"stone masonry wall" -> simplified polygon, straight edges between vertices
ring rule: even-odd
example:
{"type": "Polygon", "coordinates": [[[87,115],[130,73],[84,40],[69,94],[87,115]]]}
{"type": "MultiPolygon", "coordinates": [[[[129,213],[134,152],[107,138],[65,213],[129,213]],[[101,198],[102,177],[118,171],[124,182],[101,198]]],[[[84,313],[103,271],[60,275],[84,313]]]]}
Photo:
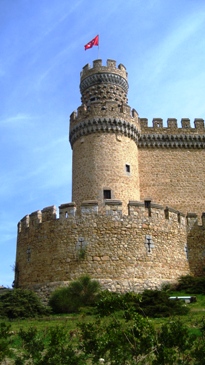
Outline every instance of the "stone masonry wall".
{"type": "Polygon", "coordinates": [[[56,220],[56,211],[54,207],[35,212],[19,221],[18,232],[16,267],[16,284],[21,287],[32,288],[55,287],[76,278],[85,273],[98,280],[108,289],[118,291],[132,290],[139,291],[145,288],[153,288],[158,287],[164,282],[175,281],[179,276],[190,273],[185,251],[186,241],[186,220],[184,216],[169,208],[165,210],[162,206],[154,204],[146,206],[141,202],[130,202],[128,215],[122,217],[122,202],[110,200],[105,203],[106,215],[98,215],[98,202],[84,202],[81,208],[81,216],[76,216],[76,207],[74,203],[60,205],[60,217],[56,220]]]}
{"type": "Polygon", "coordinates": [[[123,135],[117,135],[113,133],[94,133],[96,134],[84,136],[76,141],[74,145],[73,160],[72,196],[78,207],[82,201],[96,199],[99,204],[99,208],[102,212],[103,196],[103,190],[111,190],[111,199],[122,200],[124,213],[125,215],[127,211],[127,205],[130,199],[135,200],[139,200],[139,185],[138,162],[138,151],[136,143],[123,135]],[[130,167],[130,172],[126,172],[126,165],[130,167]]]}
{"type": "Polygon", "coordinates": [[[141,119],[141,134],[139,142],[139,167],[140,189],[140,199],[144,199],[148,197],[164,205],[169,205],[186,214],[188,212],[194,212],[201,216],[205,205],[205,171],[204,167],[205,155],[205,136],[204,121],[200,119],[195,120],[195,128],[190,128],[190,121],[187,119],[182,119],[182,128],[177,128],[177,121],[174,119],[168,119],[168,127],[164,128],[161,119],[157,119],[153,120],[153,127],[147,127],[147,120],[141,119]]]}
{"type": "Polygon", "coordinates": [[[202,224],[200,226],[198,223],[198,217],[195,213],[190,213],[187,217],[188,222],[187,241],[187,252],[191,273],[195,276],[204,276],[205,274],[205,213],[202,214],[201,220],[202,224]]]}

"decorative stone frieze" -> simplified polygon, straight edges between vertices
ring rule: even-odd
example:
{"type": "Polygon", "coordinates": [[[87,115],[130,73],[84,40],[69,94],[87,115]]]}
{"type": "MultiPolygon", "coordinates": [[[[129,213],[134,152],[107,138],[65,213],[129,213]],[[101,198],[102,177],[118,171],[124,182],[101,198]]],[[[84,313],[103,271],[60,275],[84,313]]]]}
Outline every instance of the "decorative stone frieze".
{"type": "Polygon", "coordinates": [[[205,133],[204,135],[200,135],[174,134],[141,134],[139,138],[138,145],[139,148],[185,148],[187,149],[191,148],[200,149],[204,149],[205,147],[205,133]]]}
{"type": "Polygon", "coordinates": [[[123,135],[134,140],[137,145],[139,134],[139,132],[136,126],[127,121],[115,118],[109,118],[105,117],[103,118],[95,118],[87,120],[84,120],[84,121],[77,124],[73,127],[72,128],[71,126],[69,139],[72,147],[76,140],[84,136],[95,133],[118,133],[123,135]]]}
{"type": "Polygon", "coordinates": [[[124,91],[127,95],[128,89],[128,82],[124,78],[119,75],[117,75],[109,72],[107,73],[99,73],[91,75],[87,77],[81,81],[80,88],[81,93],[83,94],[87,88],[90,88],[91,86],[98,85],[101,83],[105,84],[113,84],[117,86],[120,86],[124,91]]]}

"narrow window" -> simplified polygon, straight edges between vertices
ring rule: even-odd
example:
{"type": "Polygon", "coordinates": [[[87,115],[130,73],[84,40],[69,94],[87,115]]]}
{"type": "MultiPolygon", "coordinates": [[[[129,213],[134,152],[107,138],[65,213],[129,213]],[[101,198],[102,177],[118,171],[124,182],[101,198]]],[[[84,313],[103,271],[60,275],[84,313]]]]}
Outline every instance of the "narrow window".
{"type": "Polygon", "coordinates": [[[145,207],[148,211],[148,216],[151,217],[151,200],[145,200],[145,207]]]}
{"type": "Polygon", "coordinates": [[[103,193],[104,199],[111,199],[111,190],[103,190],[103,193]]]}
{"type": "Polygon", "coordinates": [[[188,252],[188,247],[189,246],[185,245],[184,249],[187,261],[189,259],[188,252]]]}
{"type": "Polygon", "coordinates": [[[126,164],[125,167],[127,173],[130,173],[130,165],[126,164]]]}
{"type": "Polygon", "coordinates": [[[30,262],[31,254],[31,250],[29,246],[26,252],[27,254],[27,261],[30,262]]]}
{"type": "Polygon", "coordinates": [[[145,200],[145,208],[150,209],[151,207],[151,201],[149,200],[145,200]]]}

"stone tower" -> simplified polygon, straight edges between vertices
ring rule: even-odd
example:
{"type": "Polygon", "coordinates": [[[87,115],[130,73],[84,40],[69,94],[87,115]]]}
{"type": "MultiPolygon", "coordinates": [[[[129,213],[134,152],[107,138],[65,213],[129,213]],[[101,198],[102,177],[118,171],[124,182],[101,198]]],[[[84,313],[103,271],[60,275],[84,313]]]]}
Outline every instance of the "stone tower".
{"type": "Polygon", "coordinates": [[[107,60],[107,66],[102,66],[102,60],[98,59],[93,62],[93,69],[87,64],[83,69],[80,76],[80,88],[82,105],[78,108],[77,113],[73,112],[70,117],[70,133],[69,137],[73,153],[72,188],[72,200],[79,207],[83,201],[98,201],[99,210],[103,213],[105,200],[120,200],[125,211],[130,200],[139,200],[140,196],[139,187],[138,160],[138,149],[137,144],[139,133],[138,113],[127,104],[127,99],[128,85],[126,68],[121,64],[117,67],[115,61],[111,60],[107,60]]]}

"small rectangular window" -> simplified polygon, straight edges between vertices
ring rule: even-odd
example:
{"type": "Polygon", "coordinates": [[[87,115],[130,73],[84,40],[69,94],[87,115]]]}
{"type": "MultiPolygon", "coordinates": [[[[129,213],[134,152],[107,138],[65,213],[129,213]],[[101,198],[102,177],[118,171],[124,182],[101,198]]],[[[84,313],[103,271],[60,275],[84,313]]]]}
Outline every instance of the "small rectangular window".
{"type": "Polygon", "coordinates": [[[148,216],[151,217],[151,200],[145,200],[145,207],[148,211],[148,216]]]}
{"type": "Polygon", "coordinates": [[[126,164],[125,166],[126,172],[130,173],[130,165],[126,164]]]}
{"type": "Polygon", "coordinates": [[[111,199],[111,190],[104,190],[103,193],[104,199],[111,199]]]}
{"type": "Polygon", "coordinates": [[[145,200],[145,208],[150,209],[151,207],[151,201],[149,200],[145,200]]]}

